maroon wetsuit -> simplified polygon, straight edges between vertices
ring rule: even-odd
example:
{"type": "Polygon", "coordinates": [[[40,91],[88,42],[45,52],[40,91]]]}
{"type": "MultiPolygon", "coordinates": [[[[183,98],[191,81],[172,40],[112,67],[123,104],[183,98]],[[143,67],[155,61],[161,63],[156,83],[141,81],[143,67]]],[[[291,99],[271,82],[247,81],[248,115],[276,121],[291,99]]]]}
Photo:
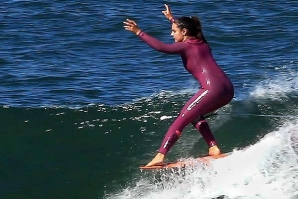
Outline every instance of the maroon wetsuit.
{"type": "Polygon", "coordinates": [[[216,144],[215,140],[211,132],[208,124],[204,118],[205,114],[212,112],[227,104],[232,100],[234,93],[233,85],[225,73],[217,64],[212,55],[209,45],[199,39],[193,39],[171,44],[166,44],[152,37],[144,32],[140,32],[139,37],[152,48],[158,51],[169,54],[178,54],[182,57],[183,64],[186,70],[193,75],[196,80],[200,83],[201,89],[185,104],[180,113],[168,130],[158,152],[166,154],[179,138],[181,132],[188,124],[192,123],[197,130],[202,134],[208,145],[210,147],[216,144]]]}

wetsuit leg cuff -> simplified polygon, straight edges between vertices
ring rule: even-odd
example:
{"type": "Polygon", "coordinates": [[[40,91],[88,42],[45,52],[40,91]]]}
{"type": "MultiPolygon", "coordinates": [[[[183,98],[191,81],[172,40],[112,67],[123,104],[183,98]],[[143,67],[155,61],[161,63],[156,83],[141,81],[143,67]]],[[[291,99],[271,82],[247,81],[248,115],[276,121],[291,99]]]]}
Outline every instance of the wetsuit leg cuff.
{"type": "Polygon", "coordinates": [[[163,148],[161,148],[161,150],[160,148],[158,152],[164,155],[166,155],[167,151],[167,149],[163,148]]]}

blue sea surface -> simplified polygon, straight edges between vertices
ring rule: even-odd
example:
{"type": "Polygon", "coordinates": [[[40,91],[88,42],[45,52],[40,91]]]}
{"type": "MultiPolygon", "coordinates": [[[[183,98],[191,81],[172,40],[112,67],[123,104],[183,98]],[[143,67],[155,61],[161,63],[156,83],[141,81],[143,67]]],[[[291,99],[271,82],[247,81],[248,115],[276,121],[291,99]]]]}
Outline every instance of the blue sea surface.
{"type": "MultiPolygon", "coordinates": [[[[39,198],[88,199],[102,198],[111,199],[187,198],[222,199],[254,198],[263,199],[279,198],[288,199],[297,198],[298,153],[298,77],[298,45],[297,41],[298,23],[298,1],[205,1],[172,0],[167,2],[153,1],[116,0],[106,1],[13,0],[0,3],[0,93],[0,171],[0,199],[35,199],[39,198]],[[155,154],[168,128],[184,104],[198,90],[199,85],[184,68],[180,56],[163,54],[153,50],[132,33],[124,30],[123,23],[127,18],[135,20],[143,31],[166,43],[174,42],[171,36],[171,23],[163,16],[164,3],[168,4],[175,16],[199,16],[203,26],[203,32],[211,47],[215,59],[232,80],[235,88],[235,96],[231,103],[219,110],[217,115],[207,119],[222,151],[232,153],[229,157],[214,161],[211,168],[200,164],[195,168],[174,173],[160,172],[141,172],[138,167],[147,163],[155,154]]],[[[167,162],[207,155],[207,147],[199,134],[190,126],[184,130],[181,138],[167,156],[167,162]]]]}

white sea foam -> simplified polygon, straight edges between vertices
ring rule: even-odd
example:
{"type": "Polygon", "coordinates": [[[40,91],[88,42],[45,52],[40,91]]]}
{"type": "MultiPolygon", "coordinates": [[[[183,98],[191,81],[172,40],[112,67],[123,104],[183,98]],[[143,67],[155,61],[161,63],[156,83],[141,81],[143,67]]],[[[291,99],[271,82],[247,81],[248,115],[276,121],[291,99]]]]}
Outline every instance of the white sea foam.
{"type": "MultiPolygon", "coordinates": [[[[248,88],[249,93],[244,95],[236,92],[240,90],[238,89],[235,90],[235,94],[236,100],[241,100],[248,97],[250,98],[263,99],[267,99],[280,100],[288,97],[290,93],[297,92],[298,82],[298,78],[296,73],[290,73],[274,77],[269,77],[265,80],[260,82],[255,86],[249,89],[248,88]]],[[[150,100],[155,97],[162,98],[170,98],[174,96],[185,95],[193,95],[198,91],[199,87],[197,83],[193,81],[188,81],[188,88],[182,88],[175,91],[171,91],[163,90],[150,96],[144,99],[150,100]]],[[[137,101],[142,99],[138,99],[137,101]]]]}
{"type": "Polygon", "coordinates": [[[283,98],[287,98],[288,93],[296,92],[297,91],[298,83],[298,77],[288,78],[282,76],[272,80],[272,79],[261,82],[254,88],[250,94],[250,97],[261,99],[272,99],[279,100],[283,98]]]}
{"type": "Polygon", "coordinates": [[[290,199],[298,197],[298,139],[298,121],[293,121],[284,125],[275,131],[268,134],[257,143],[241,150],[234,150],[231,155],[225,158],[216,160],[212,163],[212,166],[205,167],[200,165],[194,169],[186,170],[184,174],[163,174],[159,182],[155,182],[149,177],[141,176],[137,183],[133,186],[128,187],[120,193],[108,197],[116,199],[129,199],[133,198],[144,199],[167,198],[172,199],[209,199],[223,196],[230,199],[248,198],[259,199],[266,199],[277,198],[290,199]]]}

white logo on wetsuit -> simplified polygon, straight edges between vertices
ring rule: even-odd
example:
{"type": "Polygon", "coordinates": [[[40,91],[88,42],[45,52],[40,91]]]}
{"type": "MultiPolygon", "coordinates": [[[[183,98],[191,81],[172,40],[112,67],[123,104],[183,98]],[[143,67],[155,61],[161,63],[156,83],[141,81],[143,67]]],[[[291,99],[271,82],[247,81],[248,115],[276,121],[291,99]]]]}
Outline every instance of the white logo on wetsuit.
{"type": "Polygon", "coordinates": [[[189,111],[194,107],[201,101],[202,97],[203,97],[210,91],[207,90],[205,91],[192,102],[187,108],[188,112],[189,111]]]}

